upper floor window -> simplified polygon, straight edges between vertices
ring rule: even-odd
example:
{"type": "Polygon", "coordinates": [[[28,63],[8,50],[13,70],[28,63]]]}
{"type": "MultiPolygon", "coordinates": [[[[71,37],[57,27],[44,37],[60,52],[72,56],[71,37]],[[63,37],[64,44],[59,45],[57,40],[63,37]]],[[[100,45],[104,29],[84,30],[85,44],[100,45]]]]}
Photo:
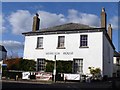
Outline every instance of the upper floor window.
{"type": "Polygon", "coordinates": [[[58,48],[66,48],[64,46],[65,40],[65,36],[58,36],[58,48]]]}
{"type": "Polygon", "coordinates": [[[87,47],[88,45],[88,35],[80,35],[80,47],[87,47]]]}
{"type": "Polygon", "coordinates": [[[43,48],[43,37],[38,37],[37,40],[37,48],[43,48]]]}

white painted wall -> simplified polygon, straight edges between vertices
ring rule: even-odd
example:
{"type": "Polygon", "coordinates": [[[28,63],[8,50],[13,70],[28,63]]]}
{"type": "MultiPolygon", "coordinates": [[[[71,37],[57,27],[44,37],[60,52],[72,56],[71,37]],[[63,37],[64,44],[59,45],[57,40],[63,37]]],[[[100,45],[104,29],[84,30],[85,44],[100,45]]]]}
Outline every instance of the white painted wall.
{"type": "Polygon", "coordinates": [[[116,63],[117,65],[116,59],[117,61],[117,57],[113,57],[113,73],[117,73],[117,66],[116,63]]]}
{"type": "Polygon", "coordinates": [[[113,71],[113,59],[114,51],[108,40],[104,34],[103,38],[104,36],[103,40],[103,44],[104,42],[103,47],[103,75],[107,75],[108,77],[112,77],[113,71]]]}
{"type": "Polygon", "coordinates": [[[94,66],[92,67],[97,67],[101,68],[102,71],[103,67],[102,69],[102,64],[103,62],[102,61],[103,57],[102,59],[103,54],[101,53],[103,53],[102,49],[103,45],[103,39],[102,34],[104,33],[100,32],[92,32],[88,33],[82,33],[66,34],[57,34],[45,35],[29,36],[25,36],[25,40],[24,53],[24,59],[34,59],[36,62],[37,58],[44,58],[50,60],[54,60],[54,55],[46,55],[46,53],[51,52],[59,52],[60,54],[56,56],[56,59],[59,60],[73,60],[73,58],[82,58],[83,60],[83,73],[85,74],[89,72],[88,67],[94,66]],[[80,35],[82,35],[83,34],[88,35],[88,47],[90,48],[79,48],[80,44],[80,35]],[[58,36],[65,36],[65,48],[67,49],[55,49],[57,48],[58,40],[58,36]],[[36,49],[37,43],[37,37],[43,37],[43,48],[45,49],[36,49]],[[63,52],[73,52],[73,54],[71,55],[63,55],[63,52]]]}

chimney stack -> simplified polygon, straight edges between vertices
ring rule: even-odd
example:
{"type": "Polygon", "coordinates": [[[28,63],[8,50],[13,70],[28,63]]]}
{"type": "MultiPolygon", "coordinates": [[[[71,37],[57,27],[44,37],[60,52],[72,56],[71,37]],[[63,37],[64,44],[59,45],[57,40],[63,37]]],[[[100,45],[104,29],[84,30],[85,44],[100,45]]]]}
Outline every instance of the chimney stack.
{"type": "Polygon", "coordinates": [[[107,17],[105,10],[105,8],[102,8],[101,17],[101,28],[105,28],[106,30],[106,15],[107,17]]]}
{"type": "Polygon", "coordinates": [[[111,24],[109,24],[108,29],[108,34],[111,40],[112,40],[112,29],[111,24]]]}
{"type": "Polygon", "coordinates": [[[34,32],[38,30],[39,30],[39,25],[40,19],[37,17],[39,16],[37,12],[36,14],[37,15],[33,17],[33,24],[32,31],[34,32]]]}

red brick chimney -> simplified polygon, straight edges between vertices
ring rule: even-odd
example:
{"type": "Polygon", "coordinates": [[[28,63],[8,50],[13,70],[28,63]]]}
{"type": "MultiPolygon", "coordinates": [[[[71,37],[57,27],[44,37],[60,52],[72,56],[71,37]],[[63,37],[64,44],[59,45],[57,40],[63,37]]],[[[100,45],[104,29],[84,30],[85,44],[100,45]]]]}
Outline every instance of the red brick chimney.
{"type": "Polygon", "coordinates": [[[38,30],[39,30],[39,25],[40,19],[37,17],[39,16],[37,12],[36,14],[37,15],[33,17],[33,24],[32,31],[34,32],[38,30]]]}

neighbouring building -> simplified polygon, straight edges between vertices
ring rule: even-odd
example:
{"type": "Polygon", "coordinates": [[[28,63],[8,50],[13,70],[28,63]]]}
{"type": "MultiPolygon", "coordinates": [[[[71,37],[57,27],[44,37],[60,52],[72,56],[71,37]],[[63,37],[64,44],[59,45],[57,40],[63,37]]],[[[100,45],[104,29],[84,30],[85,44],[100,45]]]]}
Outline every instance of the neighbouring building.
{"type": "Polygon", "coordinates": [[[7,51],[4,46],[0,45],[0,80],[1,78],[2,72],[2,68],[3,60],[6,60],[7,52],[7,51]]]}
{"type": "Polygon", "coordinates": [[[7,51],[4,46],[0,45],[0,61],[5,60],[7,55],[7,51]]]}
{"type": "Polygon", "coordinates": [[[120,77],[120,53],[119,53],[115,51],[114,53],[113,66],[114,64],[113,69],[114,72],[113,72],[116,77],[120,77]]]}
{"type": "Polygon", "coordinates": [[[113,76],[113,57],[115,48],[112,42],[112,29],[110,23],[107,32],[106,25],[107,25],[106,20],[106,13],[104,8],[102,8],[101,17],[101,27],[97,28],[91,27],[89,25],[85,25],[78,23],[69,23],[52,27],[41,29],[39,29],[39,23],[40,19],[38,17],[38,13],[34,18],[33,25],[33,29],[31,32],[27,32],[21,33],[25,36],[24,55],[24,59],[32,59],[36,61],[37,63],[37,71],[44,71],[45,67],[45,60],[54,60],[55,54],[56,56],[56,60],[67,61],[72,61],[73,63],[73,73],[86,74],[90,73],[88,67],[91,67],[100,68],[102,76],[108,75],[106,76],[111,77],[113,76]]]}

